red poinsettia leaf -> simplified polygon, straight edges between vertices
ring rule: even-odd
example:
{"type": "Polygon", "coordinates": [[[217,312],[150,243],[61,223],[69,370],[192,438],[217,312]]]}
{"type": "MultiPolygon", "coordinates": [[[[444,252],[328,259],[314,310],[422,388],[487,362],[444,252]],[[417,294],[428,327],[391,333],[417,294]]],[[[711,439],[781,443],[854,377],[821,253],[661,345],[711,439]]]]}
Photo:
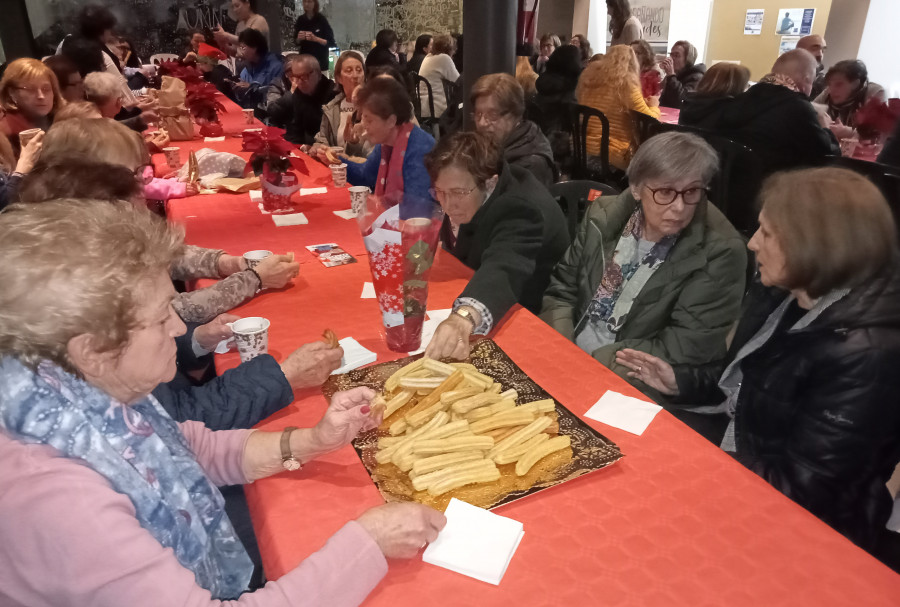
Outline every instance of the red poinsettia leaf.
{"type": "Polygon", "coordinates": [[[293,169],[305,176],[309,176],[309,171],[304,161],[300,158],[292,156],[289,156],[288,158],[293,169]]]}

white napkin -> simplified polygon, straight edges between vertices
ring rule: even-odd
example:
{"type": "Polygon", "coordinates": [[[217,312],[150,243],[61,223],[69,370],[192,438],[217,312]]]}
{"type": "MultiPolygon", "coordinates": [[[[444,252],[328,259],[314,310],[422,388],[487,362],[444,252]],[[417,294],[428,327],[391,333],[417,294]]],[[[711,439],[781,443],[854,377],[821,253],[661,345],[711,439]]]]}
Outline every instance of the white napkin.
{"type": "Polygon", "coordinates": [[[342,360],[342,366],[331,374],[333,375],[345,373],[365,365],[377,361],[377,353],[368,350],[362,346],[353,337],[347,337],[339,341],[340,346],[344,349],[344,356],[342,360]]]}
{"type": "Polygon", "coordinates": [[[626,396],[613,391],[607,391],[584,415],[589,418],[637,435],[642,435],[656,414],[663,408],[652,403],[635,398],[626,396]]]}
{"type": "Polygon", "coordinates": [[[524,534],[523,523],[500,516],[462,501],[452,498],[445,512],[447,523],[434,542],[427,547],[423,554],[423,561],[495,585],[499,584],[524,534]]]}
{"type": "Polygon", "coordinates": [[[451,309],[444,309],[440,310],[431,310],[427,311],[427,315],[428,319],[423,322],[421,343],[421,347],[417,350],[409,353],[410,356],[424,352],[433,337],[435,331],[439,324],[449,316],[452,311],[451,309]]]}
{"type": "Polygon", "coordinates": [[[250,190],[249,192],[250,200],[253,201],[257,202],[262,200],[262,190],[250,190]]]}
{"type": "Polygon", "coordinates": [[[335,215],[343,219],[347,220],[356,218],[357,214],[351,209],[347,210],[332,211],[335,215]]]}
{"type": "Polygon", "coordinates": [[[214,352],[218,354],[225,354],[230,350],[232,346],[235,346],[235,342],[233,337],[229,337],[220,341],[215,348],[214,352]]]}
{"type": "Polygon", "coordinates": [[[319,187],[315,188],[301,188],[298,195],[303,196],[319,194],[326,194],[328,190],[326,187],[319,187]]]}
{"type": "Polygon", "coordinates": [[[362,299],[376,299],[376,293],[374,289],[374,284],[370,282],[364,282],[363,288],[361,296],[362,299]]]}
{"type": "Polygon", "coordinates": [[[219,137],[205,137],[204,141],[207,142],[221,142],[225,141],[225,136],[221,136],[219,137]]]}
{"type": "Polygon", "coordinates": [[[304,225],[309,223],[308,220],[303,213],[296,213],[292,214],[272,214],[271,216],[275,225],[279,227],[299,225],[304,225]]]}

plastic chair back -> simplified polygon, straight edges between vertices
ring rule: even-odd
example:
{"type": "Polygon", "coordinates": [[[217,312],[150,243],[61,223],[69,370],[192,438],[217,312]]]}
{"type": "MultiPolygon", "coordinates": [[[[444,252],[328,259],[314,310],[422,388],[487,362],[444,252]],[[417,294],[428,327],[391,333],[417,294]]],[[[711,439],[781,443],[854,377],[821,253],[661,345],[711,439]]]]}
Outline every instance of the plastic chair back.
{"type": "Polygon", "coordinates": [[[416,116],[420,126],[424,129],[431,130],[436,140],[439,136],[438,119],[435,115],[434,103],[432,86],[428,80],[415,73],[413,74],[414,84],[414,93],[413,104],[416,116]],[[423,96],[429,110],[429,116],[423,116],[423,96]]]}
{"type": "Polygon", "coordinates": [[[615,196],[620,193],[617,188],[603,183],[589,180],[572,180],[552,184],[549,189],[550,193],[557,201],[566,216],[570,237],[574,239],[579,224],[583,218],[587,208],[591,202],[591,190],[597,191],[600,196],[615,196]]]}

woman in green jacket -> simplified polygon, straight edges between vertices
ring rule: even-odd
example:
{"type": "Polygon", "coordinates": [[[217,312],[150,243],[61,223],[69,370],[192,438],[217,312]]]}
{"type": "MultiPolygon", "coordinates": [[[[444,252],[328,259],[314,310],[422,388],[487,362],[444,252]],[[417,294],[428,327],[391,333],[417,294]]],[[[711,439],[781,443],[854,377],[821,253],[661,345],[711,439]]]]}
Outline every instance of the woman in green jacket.
{"type": "Polygon", "coordinates": [[[557,266],[543,300],[541,318],[603,364],[658,401],[665,399],[640,381],[626,377],[629,370],[615,363],[615,353],[622,348],[631,348],[681,363],[702,364],[721,359],[726,353],[726,335],[739,314],[744,289],[747,258],[743,240],[718,209],[706,202],[707,188],[719,165],[715,151],[699,137],[687,133],[669,132],[652,138],[643,144],[627,170],[631,188],[615,198],[599,198],[589,208],[572,245],[557,266]]]}

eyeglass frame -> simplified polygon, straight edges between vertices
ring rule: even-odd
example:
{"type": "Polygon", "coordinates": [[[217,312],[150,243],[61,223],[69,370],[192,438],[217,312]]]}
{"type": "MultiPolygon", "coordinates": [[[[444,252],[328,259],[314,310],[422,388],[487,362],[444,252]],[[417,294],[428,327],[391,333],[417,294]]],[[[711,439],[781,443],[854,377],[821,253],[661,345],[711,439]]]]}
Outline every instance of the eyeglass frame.
{"type": "Polygon", "coordinates": [[[452,196],[452,199],[458,199],[470,196],[475,190],[480,189],[477,185],[467,190],[464,188],[457,188],[447,191],[441,190],[435,187],[432,187],[428,189],[429,194],[436,200],[441,201],[442,199],[449,200],[452,196]]]}
{"type": "Polygon", "coordinates": [[[486,114],[482,112],[478,112],[472,111],[471,115],[474,122],[479,122],[479,115],[483,117],[488,124],[494,124],[498,122],[505,117],[511,113],[508,111],[503,111],[498,114],[496,118],[488,118],[486,114]]]}
{"type": "Polygon", "coordinates": [[[12,87],[16,90],[20,90],[28,92],[30,95],[34,95],[39,92],[43,93],[45,96],[54,97],[54,92],[52,84],[48,84],[46,92],[42,87],[35,87],[23,86],[19,85],[12,87]]]}
{"type": "Polygon", "coordinates": [[[655,204],[662,206],[670,206],[680,196],[684,205],[689,206],[696,206],[709,197],[709,189],[704,187],[694,187],[683,190],[677,190],[674,188],[666,186],[654,189],[647,185],[643,186],[651,192],[651,197],[655,204]],[[657,193],[663,190],[671,190],[674,194],[669,202],[660,202],[657,198],[657,193]],[[701,192],[700,198],[695,202],[688,202],[685,197],[685,193],[696,190],[701,192]]]}

